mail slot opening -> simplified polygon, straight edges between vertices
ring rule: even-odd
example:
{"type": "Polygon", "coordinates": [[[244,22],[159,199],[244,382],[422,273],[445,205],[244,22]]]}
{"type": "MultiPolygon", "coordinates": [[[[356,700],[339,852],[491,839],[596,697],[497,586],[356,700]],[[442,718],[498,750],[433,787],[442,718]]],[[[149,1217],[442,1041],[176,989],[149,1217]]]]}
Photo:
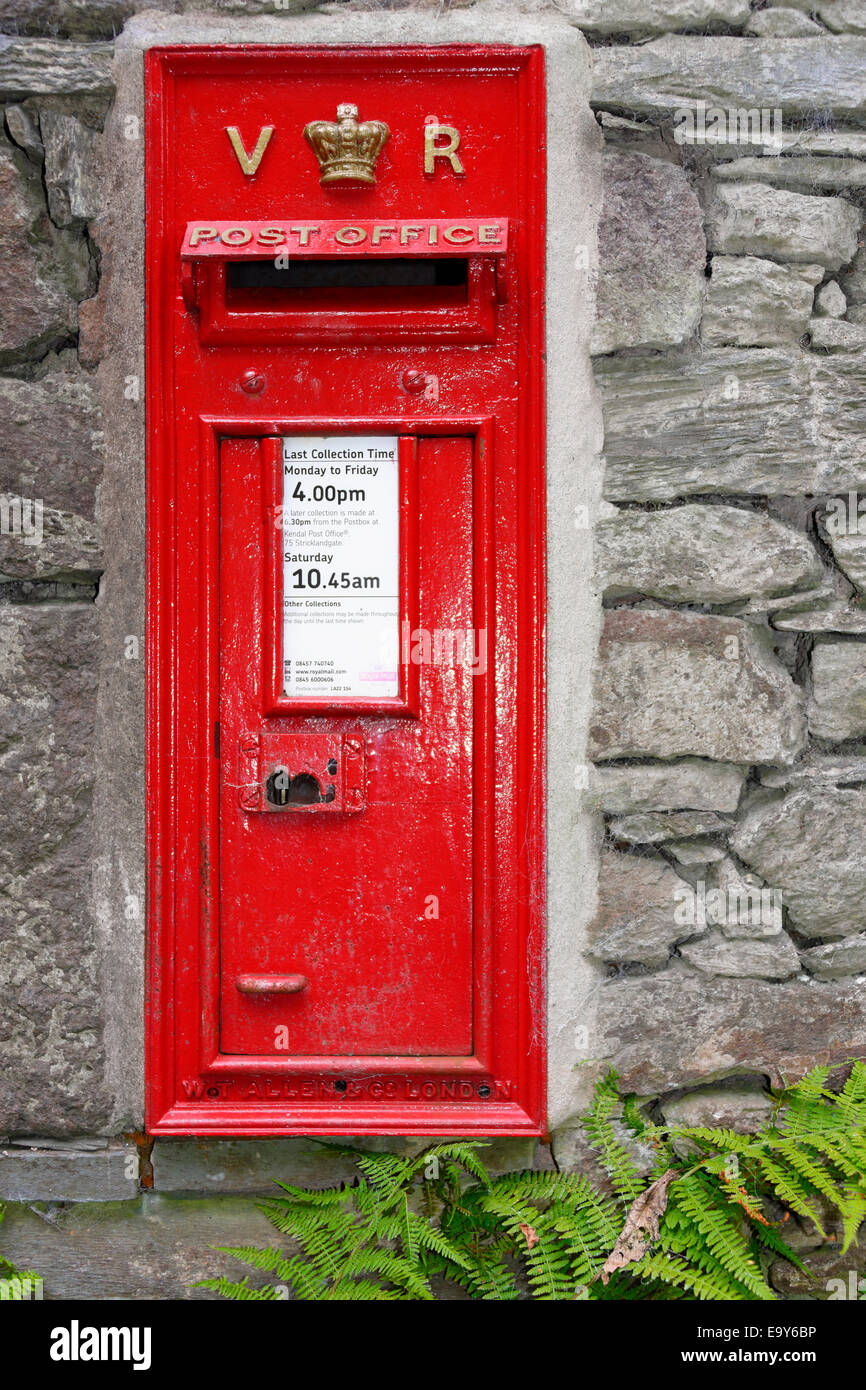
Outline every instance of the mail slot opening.
{"type": "Polygon", "coordinates": [[[251,289],[280,288],[292,290],[347,287],[376,289],[390,286],[467,285],[467,259],[459,257],[421,258],[372,258],[368,259],[339,257],[331,259],[295,260],[283,269],[271,261],[228,261],[228,289],[251,289]]]}
{"type": "Polygon", "coordinates": [[[271,310],[331,308],[337,304],[354,309],[447,307],[466,304],[469,278],[468,261],[462,257],[403,258],[393,257],[340,257],[317,259],[295,259],[286,267],[278,267],[273,261],[229,260],[226,265],[226,306],[229,311],[271,310]]]}

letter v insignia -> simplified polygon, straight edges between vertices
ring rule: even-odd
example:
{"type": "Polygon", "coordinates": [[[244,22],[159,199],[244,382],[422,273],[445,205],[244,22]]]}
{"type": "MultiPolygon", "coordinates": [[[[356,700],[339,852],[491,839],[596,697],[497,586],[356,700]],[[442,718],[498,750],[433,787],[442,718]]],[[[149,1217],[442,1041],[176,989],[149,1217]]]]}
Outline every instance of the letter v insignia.
{"type": "Polygon", "coordinates": [[[226,127],[226,132],[244,175],[251,177],[256,173],[264,153],[274,132],[274,126],[266,126],[261,128],[258,139],[252,154],[248,155],[240,136],[238,128],[234,126],[226,127]]]}

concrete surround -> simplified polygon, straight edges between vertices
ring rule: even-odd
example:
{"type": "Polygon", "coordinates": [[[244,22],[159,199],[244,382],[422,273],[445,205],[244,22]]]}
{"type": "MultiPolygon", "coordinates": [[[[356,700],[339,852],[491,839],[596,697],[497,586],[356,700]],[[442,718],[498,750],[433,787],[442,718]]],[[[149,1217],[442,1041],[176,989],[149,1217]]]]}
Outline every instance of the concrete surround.
{"type": "Polygon", "coordinates": [[[143,633],[144,593],[143,509],[144,407],[123,397],[129,376],[143,377],[143,141],[125,138],[131,117],[143,118],[143,54],[149,47],[171,44],[493,42],[545,45],[548,89],[548,293],[547,308],[549,561],[548,656],[548,910],[550,1001],[550,1122],[555,1128],[585,1105],[587,1090],[575,1039],[587,1024],[597,972],[579,954],[594,906],[597,840],[589,814],[575,810],[575,770],[584,764],[591,693],[581,674],[590,667],[598,639],[600,604],[593,588],[590,547],[585,544],[600,492],[600,413],[588,352],[597,225],[601,202],[600,135],[588,104],[590,73],[588,44],[563,20],[455,13],[447,16],[346,14],[339,19],[311,16],[243,21],[145,13],[133,19],[117,40],[114,68],[117,95],[104,138],[111,155],[103,206],[112,246],[111,292],[106,327],[113,348],[101,365],[98,378],[105,420],[105,476],[99,496],[104,533],[115,536],[100,592],[101,664],[97,797],[97,870],[94,882],[106,1011],[106,1078],[114,1105],[105,1133],[142,1126],[142,1007],[143,917],[126,915],[129,896],[144,901],[143,772],[143,713],[140,664],[118,661],[127,634],[143,633]]]}

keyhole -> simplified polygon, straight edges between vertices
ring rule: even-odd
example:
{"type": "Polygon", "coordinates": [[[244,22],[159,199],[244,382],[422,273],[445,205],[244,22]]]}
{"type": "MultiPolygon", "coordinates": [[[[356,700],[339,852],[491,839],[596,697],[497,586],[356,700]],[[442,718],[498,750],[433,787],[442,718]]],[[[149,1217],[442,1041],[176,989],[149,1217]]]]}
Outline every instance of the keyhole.
{"type": "Polygon", "coordinates": [[[271,804],[282,807],[289,805],[310,805],[318,803],[323,799],[320,785],[316,777],[309,773],[300,773],[291,778],[285,768],[277,768],[266,781],[266,795],[271,804]]]}
{"type": "Polygon", "coordinates": [[[309,773],[301,773],[292,778],[288,790],[288,803],[302,805],[315,804],[322,799],[321,787],[316,777],[309,773]]]}

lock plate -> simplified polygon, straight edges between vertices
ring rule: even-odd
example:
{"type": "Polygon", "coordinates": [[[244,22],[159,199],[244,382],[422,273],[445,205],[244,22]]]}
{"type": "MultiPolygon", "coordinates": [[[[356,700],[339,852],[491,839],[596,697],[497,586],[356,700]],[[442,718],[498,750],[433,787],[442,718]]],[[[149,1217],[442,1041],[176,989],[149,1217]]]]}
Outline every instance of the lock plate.
{"type": "Polygon", "coordinates": [[[238,794],[239,804],[244,811],[283,814],[357,813],[366,807],[366,746],[363,733],[359,730],[335,734],[266,732],[245,735],[239,743],[238,794]]]}

